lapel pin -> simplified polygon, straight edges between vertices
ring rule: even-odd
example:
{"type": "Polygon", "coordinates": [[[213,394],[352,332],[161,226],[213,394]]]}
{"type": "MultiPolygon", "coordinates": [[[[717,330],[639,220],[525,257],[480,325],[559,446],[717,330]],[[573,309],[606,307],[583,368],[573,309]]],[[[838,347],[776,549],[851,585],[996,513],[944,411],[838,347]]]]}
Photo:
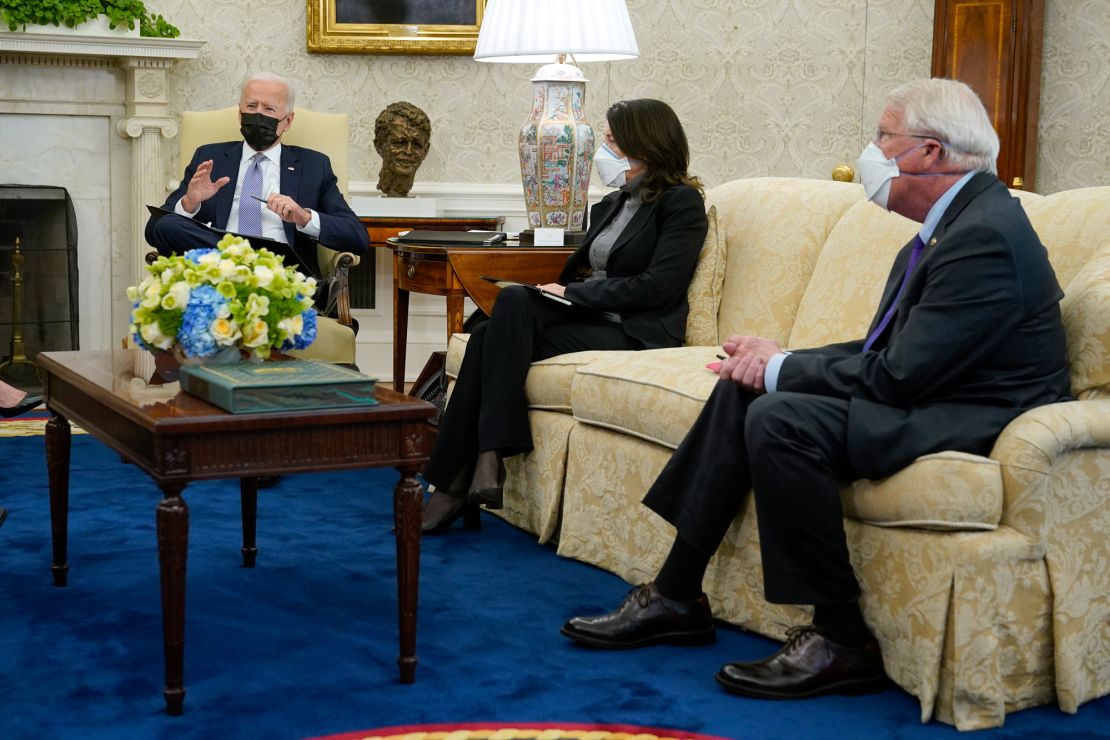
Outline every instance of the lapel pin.
{"type": "Polygon", "coordinates": [[[296,169],[292,166],[288,166],[287,168],[289,171],[293,171],[296,169]]]}

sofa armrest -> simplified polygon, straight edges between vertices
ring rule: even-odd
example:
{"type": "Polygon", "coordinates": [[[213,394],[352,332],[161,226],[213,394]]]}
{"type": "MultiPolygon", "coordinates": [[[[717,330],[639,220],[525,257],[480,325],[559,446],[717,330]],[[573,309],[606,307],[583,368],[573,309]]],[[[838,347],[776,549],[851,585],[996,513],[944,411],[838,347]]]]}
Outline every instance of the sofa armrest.
{"type": "Polygon", "coordinates": [[[322,272],[326,280],[330,280],[327,305],[324,313],[331,316],[334,308],[338,323],[348,327],[352,326],[349,289],[349,269],[359,264],[359,258],[351,252],[338,252],[321,247],[318,251],[318,258],[322,272]]]}
{"type": "Polygon", "coordinates": [[[1104,489],[1100,491],[1096,480],[1087,480],[1091,476],[1098,478],[1099,470],[1086,470],[1092,462],[1078,459],[1068,462],[1069,453],[1102,452],[1110,457],[1110,398],[1056,403],[1032,409],[1012,421],[998,437],[990,456],[1001,464],[1003,480],[1003,504],[1002,523],[1045,542],[1051,527],[1099,507],[1107,506],[1104,489]]]}

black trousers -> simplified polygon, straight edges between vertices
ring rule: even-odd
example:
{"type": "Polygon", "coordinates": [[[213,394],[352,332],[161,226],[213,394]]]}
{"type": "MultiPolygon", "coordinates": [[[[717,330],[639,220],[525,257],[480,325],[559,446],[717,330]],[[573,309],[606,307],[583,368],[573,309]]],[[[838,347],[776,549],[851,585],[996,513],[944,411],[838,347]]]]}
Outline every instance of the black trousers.
{"type": "Polygon", "coordinates": [[[716,550],[750,490],[754,491],[763,565],[765,597],[773,603],[818,604],[845,604],[858,600],[859,590],[848,556],[838,482],[858,478],[849,463],[845,445],[849,403],[845,400],[788,392],[755,396],[730,381],[719,381],[695,423],[642,502],[675,526],[681,538],[708,556],[716,550]]]}
{"type": "Polygon", "coordinates": [[[472,332],[450,401],[440,423],[437,438],[422,475],[439,489],[446,489],[465,466],[471,465],[479,452],[497,451],[504,457],[529,451],[533,446],[528,418],[524,384],[531,362],[566,353],[594,349],[642,350],[643,344],[625,334],[619,323],[606,320],[595,311],[561,304],[519,286],[508,286],[500,291],[489,320],[481,324],[472,332]]]}

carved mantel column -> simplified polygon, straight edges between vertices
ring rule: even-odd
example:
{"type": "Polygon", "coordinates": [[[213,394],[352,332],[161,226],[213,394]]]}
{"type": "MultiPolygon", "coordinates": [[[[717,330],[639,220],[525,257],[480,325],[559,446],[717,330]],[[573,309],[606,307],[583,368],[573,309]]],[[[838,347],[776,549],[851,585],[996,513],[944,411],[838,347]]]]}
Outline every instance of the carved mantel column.
{"type": "Polygon", "coordinates": [[[143,273],[144,255],[147,250],[144,238],[144,229],[148,214],[146,204],[160,204],[165,194],[164,178],[163,139],[177,137],[178,124],[170,115],[167,93],[167,71],[173,64],[173,59],[125,58],[119,64],[126,72],[125,93],[125,117],[117,121],[117,133],[132,140],[130,217],[131,229],[131,278],[137,283],[143,273]]]}

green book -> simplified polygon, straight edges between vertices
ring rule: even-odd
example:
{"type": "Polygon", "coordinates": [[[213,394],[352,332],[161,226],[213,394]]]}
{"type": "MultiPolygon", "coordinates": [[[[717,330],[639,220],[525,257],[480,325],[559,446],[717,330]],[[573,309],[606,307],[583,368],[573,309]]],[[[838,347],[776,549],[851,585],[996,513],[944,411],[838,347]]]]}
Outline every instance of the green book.
{"type": "Polygon", "coordinates": [[[232,413],[252,413],[370,406],[377,403],[374,394],[376,380],[346,367],[313,360],[294,359],[285,361],[245,362],[211,365],[182,365],[179,377],[182,389],[232,413]]]}

